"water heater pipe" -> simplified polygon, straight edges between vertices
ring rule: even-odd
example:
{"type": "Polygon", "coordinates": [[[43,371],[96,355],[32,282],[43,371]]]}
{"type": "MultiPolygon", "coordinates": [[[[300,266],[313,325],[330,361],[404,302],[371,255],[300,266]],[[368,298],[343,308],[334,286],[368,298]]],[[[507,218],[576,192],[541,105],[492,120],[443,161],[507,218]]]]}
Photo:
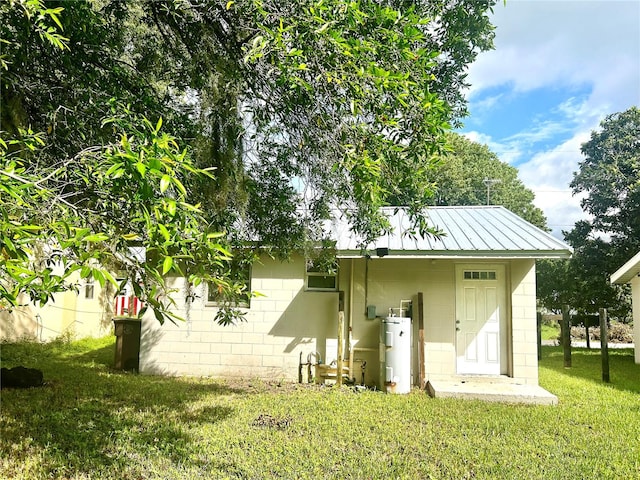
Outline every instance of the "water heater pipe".
{"type": "Polygon", "coordinates": [[[351,377],[353,381],[355,378],[353,371],[354,356],[353,345],[353,303],[354,281],[354,260],[352,257],[350,260],[349,293],[349,307],[348,330],[347,347],[349,354],[349,366],[348,364],[350,378],[351,377]]]}

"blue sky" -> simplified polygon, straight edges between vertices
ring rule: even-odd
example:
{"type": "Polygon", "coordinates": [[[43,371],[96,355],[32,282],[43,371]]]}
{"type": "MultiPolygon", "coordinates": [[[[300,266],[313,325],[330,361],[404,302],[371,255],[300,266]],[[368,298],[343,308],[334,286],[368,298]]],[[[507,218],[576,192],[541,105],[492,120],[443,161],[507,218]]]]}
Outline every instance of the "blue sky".
{"type": "Polygon", "coordinates": [[[521,181],[536,194],[535,204],[544,211],[554,235],[562,239],[561,230],[570,230],[575,221],[586,217],[579,206],[580,198],[572,196],[569,184],[581,160],[580,147],[608,114],[623,111],[640,103],[640,0],[508,0],[505,6],[501,0],[495,7],[492,22],[496,27],[495,50],[481,54],[469,70],[470,89],[467,95],[470,113],[461,132],[470,139],[487,145],[504,161],[518,168],[521,181]]]}

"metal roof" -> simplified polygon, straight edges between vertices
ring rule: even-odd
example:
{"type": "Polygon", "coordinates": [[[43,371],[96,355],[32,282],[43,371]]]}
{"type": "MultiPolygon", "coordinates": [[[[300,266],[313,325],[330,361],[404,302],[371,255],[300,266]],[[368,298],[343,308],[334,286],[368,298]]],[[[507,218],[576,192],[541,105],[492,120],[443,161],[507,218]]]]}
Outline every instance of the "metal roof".
{"type": "Polygon", "coordinates": [[[616,284],[624,284],[630,282],[636,275],[640,275],[640,252],[632,258],[619,269],[611,275],[610,279],[611,283],[616,284]]]}
{"type": "MultiPolygon", "coordinates": [[[[368,252],[380,248],[388,248],[388,257],[401,257],[498,258],[569,258],[572,252],[571,247],[501,206],[452,206],[448,207],[429,207],[426,213],[428,224],[443,232],[439,237],[411,235],[412,226],[408,214],[405,209],[389,208],[383,209],[393,228],[392,234],[383,235],[364,249],[368,252]]],[[[339,257],[355,257],[362,256],[361,239],[355,236],[346,223],[338,222],[333,224],[332,228],[339,257]]]]}

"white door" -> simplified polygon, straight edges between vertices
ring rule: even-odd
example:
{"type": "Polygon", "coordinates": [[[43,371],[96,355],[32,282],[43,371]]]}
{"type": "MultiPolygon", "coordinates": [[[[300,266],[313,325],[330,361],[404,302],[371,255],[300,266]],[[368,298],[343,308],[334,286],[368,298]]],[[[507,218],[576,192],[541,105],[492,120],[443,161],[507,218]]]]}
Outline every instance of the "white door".
{"type": "Polygon", "coordinates": [[[456,270],[456,349],[458,374],[477,374],[500,375],[502,360],[506,353],[506,338],[502,338],[505,333],[505,290],[504,265],[457,265],[456,270]]]}

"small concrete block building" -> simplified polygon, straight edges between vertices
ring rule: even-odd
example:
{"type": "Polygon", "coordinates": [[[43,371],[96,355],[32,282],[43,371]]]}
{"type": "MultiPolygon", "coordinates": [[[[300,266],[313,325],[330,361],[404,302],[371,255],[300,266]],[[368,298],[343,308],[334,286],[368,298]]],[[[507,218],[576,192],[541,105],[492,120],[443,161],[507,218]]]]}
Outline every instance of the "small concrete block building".
{"type": "Polygon", "coordinates": [[[356,382],[384,389],[390,369],[386,355],[391,348],[384,325],[396,317],[409,319],[399,334],[410,338],[406,364],[399,368],[413,386],[426,387],[437,397],[438,385],[464,382],[471,378],[489,380],[488,385],[497,385],[521,386],[546,394],[550,404],[558,400],[538,387],[535,259],[570,257],[570,247],[500,206],[478,207],[435,207],[428,209],[429,223],[443,232],[443,236],[423,238],[412,234],[408,214],[402,209],[385,209],[394,230],[362,248],[362,240],[354,236],[346,223],[334,222],[329,232],[335,242],[337,271],[330,274],[315,271],[301,255],[285,263],[265,256],[251,266],[251,289],[261,294],[244,307],[247,321],[234,326],[219,326],[213,320],[218,306],[205,285],[193,292],[181,278],[170,279],[177,291],[175,299],[185,323],[160,325],[151,315],[143,318],[140,360],[140,372],[152,374],[255,378],[297,381],[306,363],[330,364],[337,361],[340,337],[346,374],[356,382]],[[338,334],[339,319],[344,319],[343,331],[338,334]]]}

